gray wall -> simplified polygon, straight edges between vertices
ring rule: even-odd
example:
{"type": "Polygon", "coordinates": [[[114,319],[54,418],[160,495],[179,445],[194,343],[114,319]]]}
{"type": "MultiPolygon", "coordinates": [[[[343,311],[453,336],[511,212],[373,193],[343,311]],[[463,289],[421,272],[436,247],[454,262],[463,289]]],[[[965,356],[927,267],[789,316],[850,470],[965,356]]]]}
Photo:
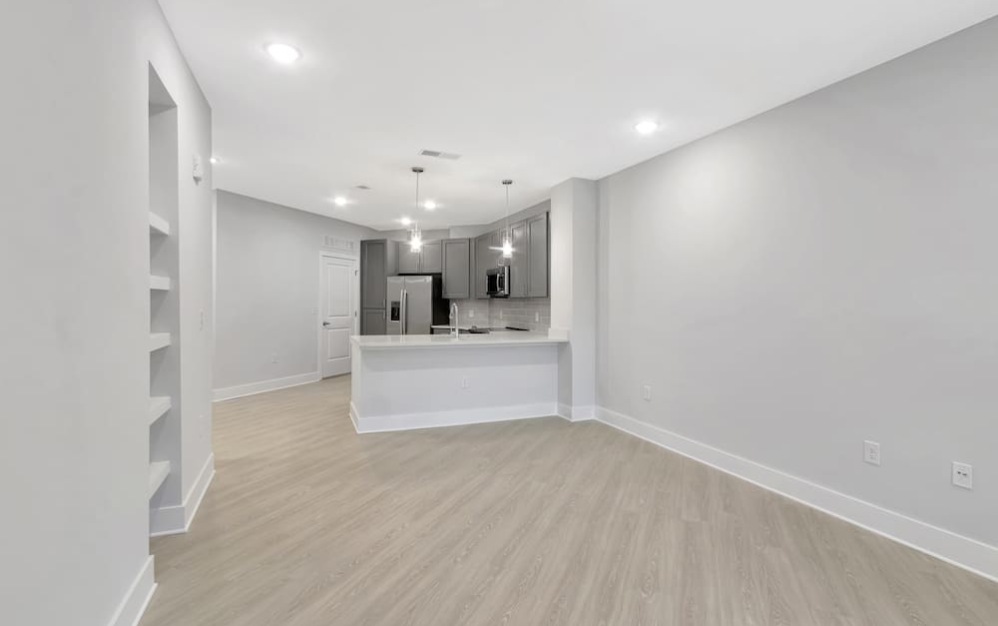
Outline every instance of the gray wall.
{"type": "Polygon", "coordinates": [[[217,194],[217,290],[216,294],[217,336],[213,387],[220,389],[317,372],[319,257],[324,235],[353,242],[354,250],[350,255],[357,256],[360,240],[379,237],[378,233],[368,228],[220,190],[217,194]],[[277,363],[271,362],[276,353],[277,363]]]}
{"type": "MultiPolygon", "coordinates": [[[[0,366],[0,392],[4,403],[0,429],[0,489],[5,513],[0,543],[0,623],[33,626],[63,624],[107,626],[148,561],[149,354],[148,113],[148,68],[151,61],[177,102],[181,174],[180,198],[187,211],[210,217],[210,177],[196,187],[190,176],[191,153],[210,154],[210,108],[185,64],[155,0],[108,0],[86,3],[58,0],[47,2],[5,3],[0,28],[0,69],[6,90],[0,102],[0,158],[5,204],[0,216],[0,289],[5,297],[0,342],[7,357],[0,366]]],[[[210,264],[204,264],[204,282],[183,284],[183,318],[186,366],[206,369],[210,353],[210,328],[200,329],[191,311],[205,310],[210,321],[210,264]]],[[[185,392],[183,411],[209,419],[211,410],[197,388],[185,392]]],[[[182,236],[194,247],[210,238],[201,219],[188,215],[182,236]]],[[[186,249],[191,269],[201,266],[211,250],[186,249]]],[[[201,441],[200,455],[207,452],[207,440],[201,441]]]]}
{"type": "Polygon", "coordinates": [[[998,354],[998,244],[998,20],[991,21],[675,151],[600,181],[598,401],[601,405],[684,436],[972,538],[998,546],[998,464],[995,460],[998,354]],[[975,464],[975,490],[971,493],[949,485],[952,459],[975,464]],[[860,460],[864,438],[882,443],[883,467],[875,468],[860,460]],[[653,386],[652,402],[640,399],[643,384],[653,386]]]}

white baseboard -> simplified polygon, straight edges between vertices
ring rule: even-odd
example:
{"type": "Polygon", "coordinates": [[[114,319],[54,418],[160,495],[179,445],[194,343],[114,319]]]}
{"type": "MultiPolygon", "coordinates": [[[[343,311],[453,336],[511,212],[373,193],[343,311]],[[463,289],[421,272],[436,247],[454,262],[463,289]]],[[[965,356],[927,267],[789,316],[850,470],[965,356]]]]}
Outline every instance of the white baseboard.
{"type": "Polygon", "coordinates": [[[251,383],[213,390],[213,401],[217,402],[301,385],[321,381],[321,372],[311,372],[309,373],[251,383]]]}
{"type": "Polygon", "coordinates": [[[150,512],[150,536],[160,536],[184,533],[188,532],[199,507],[215,475],[214,464],[214,455],[210,454],[193,485],[181,505],[155,509],[150,512]]]}
{"type": "Polygon", "coordinates": [[[559,414],[556,403],[517,405],[480,409],[464,409],[426,413],[417,413],[366,417],[359,414],[355,405],[351,401],[350,416],[356,431],[362,434],[366,433],[400,431],[526,419],[555,416],[559,414]]]}
{"type": "Polygon", "coordinates": [[[599,406],[596,419],[624,432],[635,436],[848,522],[902,544],[989,579],[998,581],[998,548],[951,532],[743,458],[599,406]]]}
{"type": "Polygon", "coordinates": [[[154,580],[154,556],[149,556],[141,568],[114,615],[108,624],[112,626],[136,626],[144,613],[156,589],[156,584],[154,580]]]}
{"type": "Polygon", "coordinates": [[[595,419],[595,407],[591,405],[587,406],[573,406],[566,404],[558,403],[558,415],[563,418],[571,422],[589,421],[595,419]]]}

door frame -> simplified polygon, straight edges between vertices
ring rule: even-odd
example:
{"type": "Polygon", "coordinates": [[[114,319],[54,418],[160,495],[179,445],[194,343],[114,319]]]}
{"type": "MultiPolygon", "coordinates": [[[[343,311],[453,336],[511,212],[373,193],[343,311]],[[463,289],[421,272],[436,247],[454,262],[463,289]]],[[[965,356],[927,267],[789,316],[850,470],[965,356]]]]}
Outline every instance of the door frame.
{"type": "Polygon", "coordinates": [[[317,364],[317,371],[319,380],[323,380],[323,352],[324,341],[322,321],[323,315],[323,303],[322,299],[324,286],[323,275],[323,266],[326,258],[351,262],[353,273],[351,283],[351,290],[353,294],[353,311],[352,336],[359,334],[360,287],[359,266],[359,257],[343,253],[320,250],[318,260],[318,281],[316,314],[315,318],[317,338],[316,344],[317,364]]]}

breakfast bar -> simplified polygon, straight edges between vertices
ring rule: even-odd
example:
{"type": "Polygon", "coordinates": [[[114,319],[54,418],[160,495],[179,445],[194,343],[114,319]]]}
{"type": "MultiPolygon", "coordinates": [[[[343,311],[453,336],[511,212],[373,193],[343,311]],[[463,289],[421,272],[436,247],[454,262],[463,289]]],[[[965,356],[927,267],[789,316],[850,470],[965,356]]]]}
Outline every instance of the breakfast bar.
{"type": "Polygon", "coordinates": [[[568,339],[555,333],[498,332],[489,334],[433,335],[366,335],[351,337],[352,379],[351,418],[358,433],[403,430],[557,415],[559,350],[568,339]]]}

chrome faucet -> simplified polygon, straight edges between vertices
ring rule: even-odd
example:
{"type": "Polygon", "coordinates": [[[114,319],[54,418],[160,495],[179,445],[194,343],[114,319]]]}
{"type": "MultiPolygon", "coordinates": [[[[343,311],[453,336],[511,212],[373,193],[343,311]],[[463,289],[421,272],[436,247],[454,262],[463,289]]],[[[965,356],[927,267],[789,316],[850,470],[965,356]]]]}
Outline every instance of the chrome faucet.
{"type": "Polygon", "coordinates": [[[451,321],[450,335],[454,338],[459,338],[459,309],[456,302],[452,302],[451,305],[450,317],[451,321]]]}

